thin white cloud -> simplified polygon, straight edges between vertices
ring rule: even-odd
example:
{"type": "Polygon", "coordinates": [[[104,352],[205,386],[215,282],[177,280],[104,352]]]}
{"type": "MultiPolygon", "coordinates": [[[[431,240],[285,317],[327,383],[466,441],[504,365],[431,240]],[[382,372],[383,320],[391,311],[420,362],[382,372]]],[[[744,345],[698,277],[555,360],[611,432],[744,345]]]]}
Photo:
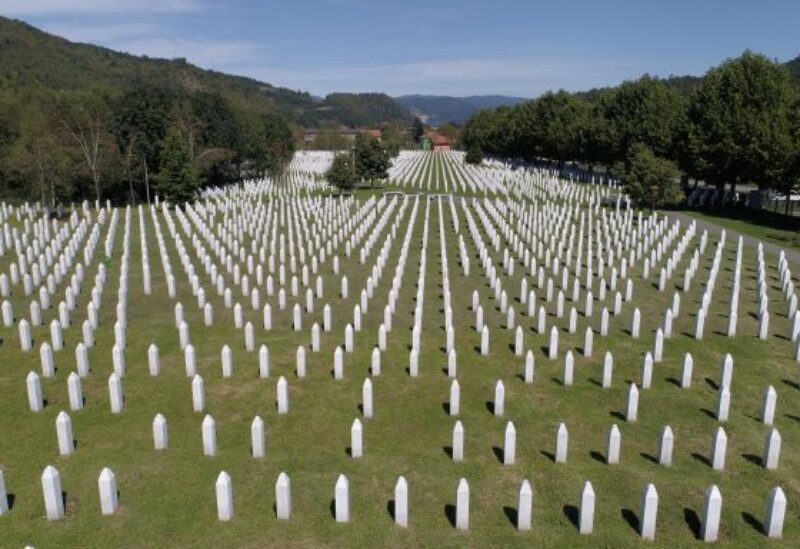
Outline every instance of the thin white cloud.
{"type": "Polygon", "coordinates": [[[201,0],[58,0],[0,0],[0,13],[15,16],[44,16],[89,14],[93,15],[102,14],[122,14],[145,13],[155,14],[193,12],[201,9],[205,6],[201,0]]]}

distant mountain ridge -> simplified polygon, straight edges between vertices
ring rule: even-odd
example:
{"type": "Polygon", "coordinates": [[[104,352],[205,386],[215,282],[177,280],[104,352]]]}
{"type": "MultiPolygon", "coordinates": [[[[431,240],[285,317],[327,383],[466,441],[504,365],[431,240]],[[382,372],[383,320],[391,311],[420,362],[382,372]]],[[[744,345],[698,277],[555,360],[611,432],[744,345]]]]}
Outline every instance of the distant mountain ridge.
{"type": "Polygon", "coordinates": [[[495,108],[499,106],[510,106],[527,100],[526,98],[497,95],[484,95],[460,97],[429,95],[406,95],[395,98],[398,102],[408,108],[410,112],[428,124],[436,126],[451,122],[457,124],[464,124],[470,116],[479,110],[495,108]]]}

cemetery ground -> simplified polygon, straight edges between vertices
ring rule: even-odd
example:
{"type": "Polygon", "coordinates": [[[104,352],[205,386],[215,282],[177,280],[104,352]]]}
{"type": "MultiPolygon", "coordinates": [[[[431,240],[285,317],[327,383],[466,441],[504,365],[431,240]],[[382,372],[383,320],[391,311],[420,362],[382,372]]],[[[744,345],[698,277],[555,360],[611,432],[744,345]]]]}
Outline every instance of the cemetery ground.
{"type": "MultiPolygon", "coordinates": [[[[582,285],[576,333],[566,330],[572,299],[566,298],[564,318],[556,318],[556,298],[549,302],[518,257],[511,276],[502,269],[506,241],[488,251],[536,363],[533,384],[524,382],[525,357],[514,353],[515,337],[486,277],[460,201],[454,200],[461,230],[456,234],[448,201],[428,201],[422,193],[411,229],[407,261],[378,376],[369,367],[415,199],[409,197],[379,284],[363,316],[352,353],[344,353],[344,379],[333,379],[333,358],[398,209],[394,210],[363,265],[356,246],[349,258],[339,245],[340,274],[332,272],[330,257],[318,267],[325,291],[305,313],[305,287],[280,310],[277,297],[263,292],[257,311],[222,268],[245,319],[255,327],[255,351],[246,351],[244,330],[235,327],[234,313],[217,294],[180,223],[175,223],[213,307],[213,326],[206,326],[162,210],[131,209],[123,411],[111,413],[108,390],[126,211],[120,209],[112,254],[103,259],[106,222],[60,350],[55,352],[55,376],[41,376],[39,345],[48,340],[62,287],[33,333],[33,350],[22,352],[17,324],[0,329],[0,463],[11,505],[0,521],[0,547],[74,547],[447,546],[635,547],[643,544],[639,531],[641,493],[647,483],[654,483],[660,499],[654,547],[698,546],[705,490],[716,483],[723,497],[719,541],[726,546],[796,547],[799,539],[800,389],[789,320],[782,302],[777,255],[765,253],[771,321],[767,340],[758,339],[757,249],[744,246],[737,336],[726,336],[737,242],[726,241],[702,341],[694,338],[696,320],[718,240],[712,234],[664,346],[663,361],[655,363],[651,389],[640,389],[638,421],[626,422],[626,401],[631,382],[641,386],[642,366],[700,238],[698,231],[662,292],[658,288],[658,273],[666,258],[642,278],[642,259],[628,269],[635,290],[618,315],[610,315],[608,336],[599,334],[602,307],[613,308],[614,292],[595,302],[593,314],[586,318],[582,285]],[[101,261],[108,271],[88,375],[81,380],[85,407],[71,411],[67,387],[94,277],[101,261]],[[451,416],[440,239],[444,231],[461,402],[458,417],[451,416]],[[187,377],[173,307],[181,302],[205,388],[205,410],[193,412],[191,379],[187,377]],[[779,394],[774,424],[784,439],[778,469],[766,470],[760,462],[768,429],[760,417],[763,390],[770,384],[779,394]],[[430,203],[418,377],[408,375],[426,209],[430,203]],[[40,476],[48,464],[58,468],[66,503],[64,520],[46,520],[40,476]],[[762,531],[767,493],[776,485],[783,488],[788,502],[782,540],[768,540],[762,531]],[[735,359],[729,419],[723,423],[716,418],[720,365],[727,352],[735,359]],[[105,466],[116,474],[120,508],[110,517],[100,513],[97,477],[105,466]],[[592,482],[596,496],[593,534],[581,535],[577,523],[583,482],[592,482]],[[547,332],[540,335],[519,296],[524,277],[547,312],[547,332]],[[219,521],[214,485],[221,470],[231,475],[234,517],[219,521]],[[59,456],[54,420],[62,409],[70,414],[76,447],[71,455],[59,456]],[[531,530],[517,531],[518,491],[524,478],[534,489],[531,530]],[[724,471],[713,470],[708,461],[712,432],[722,424],[729,436],[724,471]],[[394,487],[400,474],[408,480],[409,517],[406,529],[394,524],[394,487]],[[334,520],[334,486],[340,473],[349,479],[350,517],[346,524],[334,520]],[[291,478],[291,519],[276,518],[275,481],[283,470],[291,478]],[[462,477],[470,483],[469,531],[455,528],[456,487],[462,477]],[[170,299],[155,234],[154,216],[159,222],[178,291],[170,299]],[[29,371],[39,372],[46,406],[38,413],[29,409],[25,383],[29,371]],[[488,355],[482,355],[471,302],[477,289],[491,341],[488,355]],[[658,465],[659,435],[666,424],[676,433],[672,467],[658,465]],[[266,456],[258,459],[251,455],[251,421],[258,414],[266,425],[266,456]],[[217,454],[204,457],[200,425],[207,413],[216,419],[217,454]],[[322,332],[320,352],[309,349],[312,323],[321,323],[326,302],[332,310],[332,331],[322,332]],[[158,412],[168,420],[169,448],[154,450],[152,422],[158,412]],[[144,294],[140,224],[143,211],[153,291],[144,294]],[[607,465],[607,433],[614,423],[622,434],[620,463],[607,465]],[[570,433],[567,463],[554,462],[556,430],[562,421],[570,433]],[[516,461],[512,466],[501,462],[507,421],[516,427],[516,461]],[[464,461],[452,460],[453,428],[457,419],[465,426],[464,461]],[[363,422],[363,457],[351,457],[351,425],[357,417],[363,422]],[[289,412],[278,414],[276,383],[281,375],[289,382],[289,412]],[[364,418],[362,384],[370,377],[374,389],[374,418],[364,418]],[[614,354],[612,387],[600,387],[606,350],[614,354]],[[679,387],[686,352],[695,359],[691,388],[679,387]],[[565,353],[571,349],[575,360],[574,385],[563,385],[565,353]],[[232,377],[222,376],[220,353],[226,343],[233,351],[232,377]],[[161,367],[158,377],[148,372],[148,346],[158,345],[161,367]],[[258,347],[269,347],[270,377],[260,378],[258,347]],[[497,380],[505,386],[504,416],[493,414],[497,380]],[[558,357],[548,360],[549,329],[559,326],[558,357]],[[298,345],[306,348],[307,374],[301,378],[295,372],[298,345]],[[303,306],[302,330],[292,331],[292,304],[303,306]],[[460,260],[459,235],[463,235],[471,269],[466,276],[460,260]],[[630,337],[634,306],[641,311],[641,336],[630,337]],[[583,357],[585,328],[594,328],[593,353],[583,357]],[[263,329],[261,306],[272,305],[272,330],[263,329]],[[349,298],[340,297],[341,275],[348,276],[349,298]]],[[[10,298],[16,321],[28,317],[29,297],[16,285],[10,298]]],[[[468,204],[485,244],[491,241],[472,203],[468,204]]],[[[0,260],[0,270],[7,272],[14,256],[12,247],[0,260]]],[[[358,191],[352,211],[365,204],[369,192],[358,191]]],[[[16,216],[6,222],[22,227],[16,216]]]]}
{"type": "Polygon", "coordinates": [[[786,249],[800,252],[800,217],[790,217],[783,214],[764,211],[737,210],[733,212],[727,210],[717,211],[709,209],[704,211],[694,210],[687,210],[682,213],[704,221],[771,243],[786,249]]]}

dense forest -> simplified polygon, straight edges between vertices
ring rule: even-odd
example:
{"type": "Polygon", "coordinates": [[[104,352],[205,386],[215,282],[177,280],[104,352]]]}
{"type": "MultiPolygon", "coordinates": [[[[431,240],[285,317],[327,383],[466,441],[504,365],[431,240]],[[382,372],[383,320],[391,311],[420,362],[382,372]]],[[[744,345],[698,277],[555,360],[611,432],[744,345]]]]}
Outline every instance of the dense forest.
{"type": "Polygon", "coordinates": [[[753,184],[762,189],[772,189],[786,196],[800,185],[800,58],[785,64],[780,64],[761,55],[748,51],[711,69],[702,78],[682,77],[660,79],[646,75],[634,81],[627,81],[616,87],[579,93],[552,92],[519,105],[477,112],[466,125],[461,139],[471,161],[478,162],[484,154],[528,161],[551,161],[562,167],[566,162],[576,162],[590,169],[602,165],[624,181],[636,199],[651,206],[660,206],[680,200],[677,184],[679,178],[701,180],[722,190],[729,186],[725,201],[732,197],[738,184],[753,184]]]}
{"type": "Polygon", "coordinates": [[[175,202],[187,201],[201,186],[231,184],[250,178],[279,175],[292,157],[296,134],[302,126],[328,125],[363,126],[392,120],[409,124],[414,120],[404,108],[384,94],[333,94],[323,99],[246,78],[200,69],[181,59],[167,60],[134,56],[91,45],[77,44],[43,32],[21,22],[0,17],[0,191],[4,198],[36,198],[49,205],[87,198],[109,199],[117,203],[144,201],[156,194],[175,202]]]}
{"type": "Polygon", "coordinates": [[[88,44],[78,44],[44,32],[21,21],[0,17],[0,86],[24,87],[32,85],[59,91],[85,91],[89,85],[117,93],[140,84],[161,87],[177,87],[187,91],[203,90],[220,94],[237,110],[280,112],[291,123],[304,127],[319,127],[329,123],[348,126],[373,125],[393,120],[414,121],[407,109],[386,94],[331,94],[324,98],[314,97],[308,93],[275,86],[249,78],[199,68],[182,59],[159,59],[131,55],[88,44]]]}
{"type": "Polygon", "coordinates": [[[241,109],[217,92],[200,90],[192,92],[169,86],[140,85],[117,93],[99,88],[82,91],[54,91],[38,86],[0,87],[0,189],[6,198],[36,198],[49,205],[88,198],[134,203],[159,195],[174,202],[182,202],[191,198],[196,190],[206,185],[225,185],[270,174],[278,176],[291,159],[295,147],[289,123],[279,114],[241,109]]]}

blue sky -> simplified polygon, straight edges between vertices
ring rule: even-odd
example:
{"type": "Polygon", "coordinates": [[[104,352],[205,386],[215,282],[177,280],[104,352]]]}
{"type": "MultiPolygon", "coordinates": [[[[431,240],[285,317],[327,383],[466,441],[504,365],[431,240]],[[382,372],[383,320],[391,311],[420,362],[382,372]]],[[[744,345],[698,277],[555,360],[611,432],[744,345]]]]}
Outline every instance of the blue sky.
{"type": "Polygon", "coordinates": [[[71,40],[94,43],[133,53],[159,57],[183,57],[203,67],[251,76],[270,83],[322,95],[335,91],[448,94],[453,95],[502,94],[532,97],[550,89],[577,90],[618,83],[646,72],[663,76],[674,74],[702,74],[706,69],[749,48],[784,61],[800,55],[800,0],[786,1],[656,0],[550,0],[546,2],[499,0],[489,2],[437,0],[376,1],[372,0],[219,1],[205,0],[0,0],[0,14],[23,20],[71,40]]]}

